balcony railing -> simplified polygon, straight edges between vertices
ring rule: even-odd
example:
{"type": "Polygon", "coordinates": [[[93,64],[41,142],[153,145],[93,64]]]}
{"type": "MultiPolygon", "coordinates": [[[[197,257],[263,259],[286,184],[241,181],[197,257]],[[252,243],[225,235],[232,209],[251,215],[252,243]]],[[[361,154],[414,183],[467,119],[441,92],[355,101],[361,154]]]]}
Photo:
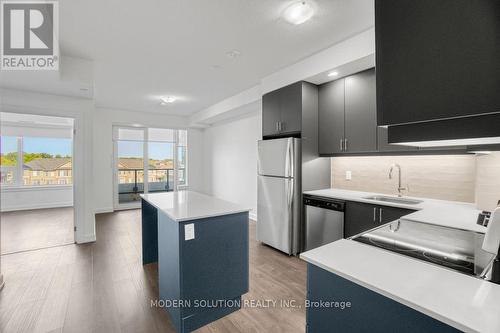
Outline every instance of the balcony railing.
{"type": "MultiPolygon", "coordinates": [[[[144,193],[144,169],[118,169],[119,173],[118,174],[119,181],[118,185],[119,203],[131,202],[140,200],[139,194],[144,193]]],[[[148,169],[148,193],[173,191],[174,187],[174,169],[148,169]]]]}

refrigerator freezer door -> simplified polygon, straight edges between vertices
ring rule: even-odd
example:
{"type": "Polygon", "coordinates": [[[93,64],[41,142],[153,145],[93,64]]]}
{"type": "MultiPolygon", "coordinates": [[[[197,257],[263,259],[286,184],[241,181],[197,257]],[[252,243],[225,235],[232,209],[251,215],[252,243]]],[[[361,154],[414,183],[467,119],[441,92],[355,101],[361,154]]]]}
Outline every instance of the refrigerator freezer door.
{"type": "Polygon", "coordinates": [[[293,202],[294,190],[294,180],[291,178],[285,178],[258,176],[258,205],[257,210],[258,214],[257,223],[257,240],[289,254],[293,254],[295,244],[293,244],[294,222],[293,202]]]}
{"type": "Polygon", "coordinates": [[[258,142],[258,174],[262,175],[280,177],[294,177],[294,169],[296,150],[298,146],[298,139],[288,138],[282,138],[284,139],[263,140],[258,142]]]}

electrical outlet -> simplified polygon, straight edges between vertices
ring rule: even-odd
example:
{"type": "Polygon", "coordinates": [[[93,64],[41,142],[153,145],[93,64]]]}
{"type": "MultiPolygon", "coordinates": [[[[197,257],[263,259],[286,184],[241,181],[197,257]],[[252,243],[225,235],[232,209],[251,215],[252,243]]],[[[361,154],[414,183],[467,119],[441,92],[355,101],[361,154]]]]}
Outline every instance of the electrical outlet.
{"type": "Polygon", "coordinates": [[[195,239],[195,227],[193,223],[189,224],[187,224],[184,226],[185,240],[186,241],[190,240],[195,239]]]}
{"type": "Polygon", "coordinates": [[[352,180],[352,172],[350,171],[346,171],[345,175],[345,179],[349,181],[352,180]]]}

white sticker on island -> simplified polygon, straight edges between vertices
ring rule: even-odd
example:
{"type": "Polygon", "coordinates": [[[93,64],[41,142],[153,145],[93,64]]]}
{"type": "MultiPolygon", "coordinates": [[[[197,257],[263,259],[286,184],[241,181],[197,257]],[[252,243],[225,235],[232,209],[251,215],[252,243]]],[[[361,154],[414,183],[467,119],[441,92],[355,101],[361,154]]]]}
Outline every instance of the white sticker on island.
{"type": "Polygon", "coordinates": [[[194,224],[190,223],[192,224],[187,224],[184,226],[185,240],[186,241],[190,240],[195,239],[195,231],[194,224]]]}

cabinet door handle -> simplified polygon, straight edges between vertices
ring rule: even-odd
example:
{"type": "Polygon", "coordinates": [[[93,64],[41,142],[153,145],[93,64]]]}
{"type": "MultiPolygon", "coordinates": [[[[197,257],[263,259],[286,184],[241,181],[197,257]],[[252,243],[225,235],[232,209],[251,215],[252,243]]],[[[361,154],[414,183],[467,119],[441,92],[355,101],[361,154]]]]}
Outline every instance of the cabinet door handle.
{"type": "Polygon", "coordinates": [[[373,221],[375,224],[376,220],[377,213],[377,209],[375,206],[373,209],[373,221]]]}
{"type": "Polygon", "coordinates": [[[382,223],[383,217],[383,209],[381,208],[379,208],[379,223],[382,223]]]}
{"type": "Polygon", "coordinates": [[[279,132],[279,122],[276,122],[276,131],[279,132]]]}
{"type": "Polygon", "coordinates": [[[340,139],[340,151],[343,151],[343,139],[340,139]]]}
{"type": "Polygon", "coordinates": [[[348,139],[344,139],[344,151],[348,151],[348,139]]]}

